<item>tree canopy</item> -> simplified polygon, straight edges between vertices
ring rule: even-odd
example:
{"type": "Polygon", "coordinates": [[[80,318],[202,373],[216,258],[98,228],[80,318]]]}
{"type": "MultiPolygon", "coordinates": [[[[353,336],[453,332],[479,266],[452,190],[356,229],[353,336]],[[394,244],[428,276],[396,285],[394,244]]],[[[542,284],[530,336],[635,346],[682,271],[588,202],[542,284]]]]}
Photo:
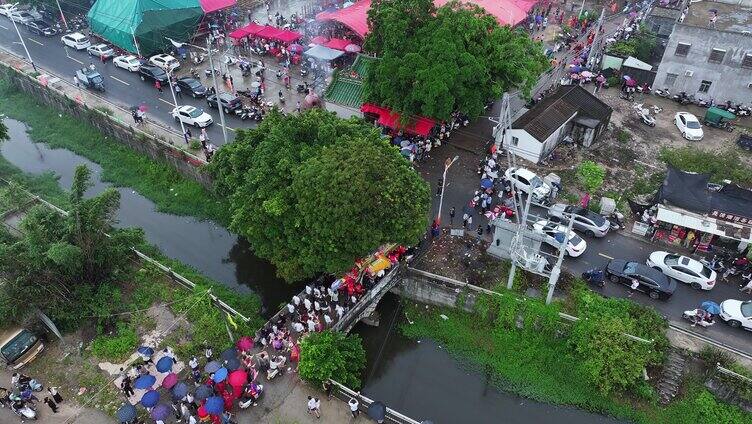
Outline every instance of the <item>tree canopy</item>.
{"type": "Polygon", "coordinates": [[[9,139],[8,129],[4,122],[3,121],[2,116],[0,116],[0,141],[4,141],[9,139]]]}
{"type": "Polygon", "coordinates": [[[434,7],[431,0],[380,0],[374,2],[368,14],[369,32],[365,42],[366,49],[381,56],[371,67],[365,79],[365,95],[367,100],[388,106],[405,116],[421,115],[447,120],[455,109],[473,116],[480,115],[487,100],[499,98],[503,92],[518,88],[528,95],[540,75],[549,65],[539,42],[533,42],[526,33],[499,24],[495,18],[476,5],[452,2],[438,8],[434,7]]]}
{"type": "Polygon", "coordinates": [[[0,278],[6,282],[0,288],[0,310],[8,317],[22,318],[36,306],[55,319],[62,328],[70,330],[103,304],[117,301],[116,290],[110,283],[130,264],[130,247],[143,241],[142,233],[137,230],[118,230],[112,228],[119,205],[119,192],[110,188],[97,196],[87,199],[82,196],[89,186],[90,172],[84,165],[76,168],[71,195],[72,209],[66,217],[44,206],[36,206],[29,211],[21,223],[22,236],[19,240],[6,233],[0,241],[0,278]]]}
{"type": "Polygon", "coordinates": [[[299,371],[301,378],[318,386],[328,379],[332,379],[351,388],[359,388],[361,384],[360,376],[366,364],[366,357],[360,337],[356,335],[348,335],[328,330],[320,333],[312,333],[303,338],[300,344],[300,356],[299,371]]]}
{"type": "Polygon", "coordinates": [[[377,130],[359,120],[341,120],[331,113],[316,109],[287,117],[274,111],[256,129],[240,132],[234,143],[224,146],[217,152],[209,168],[214,177],[219,194],[229,196],[232,210],[231,229],[246,237],[258,255],[273,262],[279,275],[289,281],[311,277],[321,272],[339,272],[352,266],[354,260],[369,254],[381,245],[391,242],[413,244],[423,234],[428,225],[426,212],[430,203],[429,187],[392,146],[381,138],[377,130]]]}

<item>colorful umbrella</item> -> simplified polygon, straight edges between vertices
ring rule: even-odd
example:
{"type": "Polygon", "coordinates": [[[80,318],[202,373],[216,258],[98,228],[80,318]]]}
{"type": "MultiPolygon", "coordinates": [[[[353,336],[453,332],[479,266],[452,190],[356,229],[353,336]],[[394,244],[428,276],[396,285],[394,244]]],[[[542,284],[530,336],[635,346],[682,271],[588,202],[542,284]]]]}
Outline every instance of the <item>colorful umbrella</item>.
{"type": "Polygon", "coordinates": [[[238,350],[242,351],[246,351],[252,349],[254,345],[253,339],[251,337],[247,336],[243,336],[237,341],[236,346],[238,350]]]}
{"type": "Polygon", "coordinates": [[[202,405],[198,408],[197,413],[198,417],[202,419],[208,417],[209,414],[207,412],[204,405],[202,405]]]}
{"type": "Polygon", "coordinates": [[[183,382],[177,382],[172,389],[172,394],[174,398],[181,399],[186,396],[189,390],[189,388],[187,384],[183,382]]]}
{"type": "Polygon", "coordinates": [[[488,189],[492,187],[493,186],[493,182],[491,179],[485,178],[480,181],[480,186],[484,189],[488,189]]]}
{"type": "Polygon", "coordinates": [[[170,407],[167,405],[162,403],[155,406],[151,411],[151,417],[155,420],[163,420],[167,418],[170,414],[170,407]]]}
{"type": "Polygon", "coordinates": [[[345,51],[351,53],[357,53],[361,51],[361,47],[355,44],[347,44],[349,45],[345,46],[345,51]]]}
{"type": "Polygon", "coordinates": [[[629,87],[635,87],[637,85],[637,81],[631,78],[626,81],[626,85],[629,87]]]}
{"type": "Polygon", "coordinates": [[[154,406],[158,403],[160,398],[160,394],[154,390],[148,390],[142,397],[140,402],[143,406],[148,408],[154,406]]]}
{"type": "Polygon", "coordinates": [[[248,379],[248,373],[242,370],[236,370],[229,374],[227,381],[232,386],[241,386],[246,383],[248,379]]]}
{"type": "Polygon", "coordinates": [[[161,358],[157,361],[156,366],[157,371],[164,373],[169,372],[173,369],[172,368],[174,361],[171,357],[166,356],[161,358]]]}
{"type": "Polygon", "coordinates": [[[166,376],[162,382],[162,387],[169,389],[173,387],[174,387],[177,382],[178,378],[176,374],[175,373],[171,373],[166,376]]]}
{"type": "Polygon", "coordinates": [[[220,415],[224,410],[224,398],[217,396],[209,397],[204,404],[205,411],[209,414],[220,415]]]}
{"type": "Polygon", "coordinates": [[[228,371],[227,369],[223,367],[218,370],[214,373],[213,380],[218,383],[225,380],[226,379],[228,375],[228,371]]]}
{"type": "Polygon", "coordinates": [[[312,44],[323,44],[329,41],[329,40],[327,37],[323,36],[315,36],[311,41],[312,44]]]}
{"type": "Polygon", "coordinates": [[[118,409],[116,413],[116,417],[120,420],[121,423],[125,423],[131,421],[135,419],[137,415],[136,407],[129,403],[126,403],[118,409]]]}
{"type": "Polygon", "coordinates": [[[202,385],[197,388],[194,396],[196,400],[201,401],[205,400],[213,395],[213,389],[210,387],[206,385],[202,385]]]}
{"type": "Polygon", "coordinates": [[[213,373],[217,371],[217,370],[221,368],[221,364],[219,362],[215,361],[210,361],[212,362],[207,363],[204,369],[206,373],[213,373]]]}
{"type": "Polygon", "coordinates": [[[236,358],[232,358],[229,360],[225,361],[224,366],[228,371],[233,371],[239,369],[241,365],[240,360],[236,358]]]}
{"type": "Polygon", "coordinates": [[[720,307],[716,302],[710,301],[706,301],[701,304],[702,309],[703,309],[708,312],[715,315],[720,314],[720,307]]]}
{"type": "Polygon", "coordinates": [[[298,44],[292,44],[288,47],[288,51],[295,53],[302,53],[304,49],[304,48],[302,45],[298,44]]]}
{"type": "Polygon", "coordinates": [[[233,358],[237,358],[238,353],[236,349],[235,348],[231,348],[222,352],[220,356],[222,360],[226,361],[231,359],[233,358]]]}
{"type": "Polygon", "coordinates": [[[153,355],[154,351],[151,347],[146,346],[142,346],[137,349],[137,351],[138,353],[144,355],[149,356],[153,355]]]}
{"type": "Polygon", "coordinates": [[[144,389],[151,388],[154,384],[156,382],[156,378],[153,376],[148,374],[138,377],[134,382],[133,387],[137,389],[144,389]]]}

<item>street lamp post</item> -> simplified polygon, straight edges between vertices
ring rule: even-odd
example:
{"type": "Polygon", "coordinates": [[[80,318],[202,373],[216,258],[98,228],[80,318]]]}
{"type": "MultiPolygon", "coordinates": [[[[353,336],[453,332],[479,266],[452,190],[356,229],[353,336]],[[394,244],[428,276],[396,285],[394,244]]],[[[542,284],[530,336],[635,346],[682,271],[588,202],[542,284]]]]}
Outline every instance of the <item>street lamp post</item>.
{"type": "Polygon", "coordinates": [[[61,17],[66,29],[66,31],[69,31],[69,27],[68,26],[67,21],[61,8],[59,0],[56,0],[56,1],[60,14],[61,17]]]}
{"type": "Polygon", "coordinates": [[[11,20],[19,38],[21,43],[32,66],[35,72],[37,72],[37,69],[31,57],[27,47],[22,37],[18,28],[15,20],[11,18],[11,20]]]}
{"type": "Polygon", "coordinates": [[[172,70],[167,71],[168,83],[172,96],[175,108],[178,115],[177,118],[180,124],[181,130],[186,143],[188,145],[189,141],[186,134],[185,126],[177,110],[178,106],[177,100],[173,85],[172,70]]]}
{"type": "Polygon", "coordinates": [[[445,166],[443,174],[442,181],[439,206],[436,219],[436,223],[440,225],[441,217],[441,212],[443,204],[444,192],[445,186],[446,184],[447,172],[453,163],[454,163],[460,158],[456,155],[453,159],[447,158],[445,162],[445,166]]]}

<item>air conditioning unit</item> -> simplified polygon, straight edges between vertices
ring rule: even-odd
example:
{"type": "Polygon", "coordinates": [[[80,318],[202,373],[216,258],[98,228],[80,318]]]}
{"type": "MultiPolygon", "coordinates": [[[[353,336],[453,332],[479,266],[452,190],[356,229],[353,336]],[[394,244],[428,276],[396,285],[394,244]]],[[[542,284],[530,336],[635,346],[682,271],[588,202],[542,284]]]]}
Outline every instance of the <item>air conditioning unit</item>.
{"type": "Polygon", "coordinates": [[[686,76],[684,77],[692,77],[694,73],[694,72],[690,70],[686,70],[684,75],[686,76]]]}

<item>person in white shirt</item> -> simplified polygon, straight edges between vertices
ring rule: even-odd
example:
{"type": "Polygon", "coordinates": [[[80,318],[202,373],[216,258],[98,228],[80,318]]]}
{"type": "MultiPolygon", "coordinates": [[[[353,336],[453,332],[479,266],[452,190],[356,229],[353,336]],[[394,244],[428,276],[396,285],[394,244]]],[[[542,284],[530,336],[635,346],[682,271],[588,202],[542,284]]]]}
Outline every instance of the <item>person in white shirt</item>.
{"type": "Polygon", "coordinates": [[[308,401],[307,405],[308,411],[309,414],[313,414],[318,418],[320,418],[320,401],[316,398],[309,396],[308,397],[308,401]]]}
{"type": "Polygon", "coordinates": [[[324,314],[324,319],[327,326],[330,326],[332,323],[333,322],[331,317],[327,314],[324,314]]]}
{"type": "Polygon", "coordinates": [[[342,319],[344,312],[344,308],[340,305],[336,305],[335,310],[338,317],[338,319],[342,319]]]}
{"type": "Polygon", "coordinates": [[[332,301],[336,303],[338,300],[338,291],[336,290],[331,290],[330,288],[329,293],[330,297],[332,301]]]}
{"type": "Polygon", "coordinates": [[[193,370],[199,367],[199,363],[196,357],[194,355],[189,362],[189,367],[193,370]]]}
{"type": "Polygon", "coordinates": [[[293,314],[295,312],[295,308],[294,307],[291,303],[287,303],[287,305],[286,306],[289,314],[293,314]]]}
{"type": "Polygon", "coordinates": [[[295,306],[299,306],[301,301],[300,297],[298,295],[294,295],[292,299],[295,306]]]}
{"type": "Polygon", "coordinates": [[[314,309],[316,312],[320,311],[321,307],[319,302],[317,301],[319,300],[315,300],[314,303],[314,309]]]}
{"type": "Polygon", "coordinates": [[[305,289],[306,294],[311,295],[313,291],[313,289],[311,285],[307,285],[306,284],[305,289]]]}
{"type": "Polygon", "coordinates": [[[295,332],[300,333],[304,331],[305,329],[304,325],[302,323],[295,321],[297,322],[293,323],[292,327],[295,332]]]}
{"type": "Polygon", "coordinates": [[[315,323],[312,319],[308,319],[307,324],[309,333],[310,332],[314,332],[315,330],[315,323]]]}
{"type": "Polygon", "coordinates": [[[304,300],[304,305],[306,309],[306,310],[310,311],[311,309],[312,304],[310,300],[307,298],[305,299],[304,300]]]}
{"type": "MultiPolygon", "coordinates": [[[[359,403],[357,399],[353,398],[352,397],[348,403],[348,407],[349,405],[351,413],[353,417],[353,418],[357,419],[358,416],[360,412],[359,407],[359,403]]],[[[359,393],[358,391],[358,395],[359,397],[359,393]]]]}
{"type": "Polygon", "coordinates": [[[320,298],[321,296],[321,292],[319,288],[317,287],[313,289],[313,293],[316,298],[320,298]]]}

